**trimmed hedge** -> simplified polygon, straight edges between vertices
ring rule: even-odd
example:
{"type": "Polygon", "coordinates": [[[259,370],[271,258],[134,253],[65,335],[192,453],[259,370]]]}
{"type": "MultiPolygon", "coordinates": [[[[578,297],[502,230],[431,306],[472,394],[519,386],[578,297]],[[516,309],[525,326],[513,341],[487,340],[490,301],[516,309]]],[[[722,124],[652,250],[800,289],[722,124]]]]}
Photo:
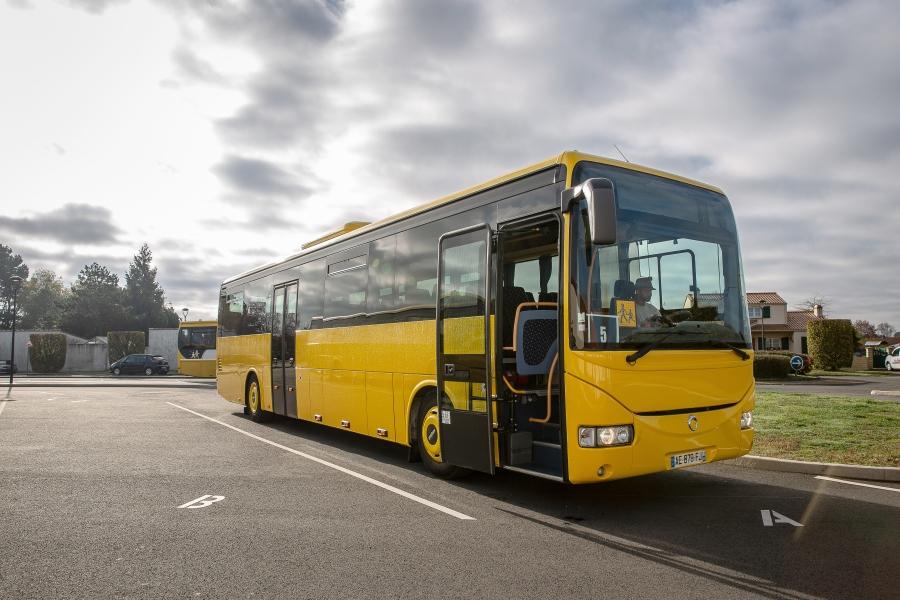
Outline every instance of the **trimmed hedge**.
{"type": "Polygon", "coordinates": [[[41,373],[57,373],[61,371],[65,363],[67,354],[67,337],[61,333],[45,333],[43,334],[30,334],[30,341],[29,356],[33,372],[41,373]]]}
{"type": "Polygon", "coordinates": [[[786,378],[792,370],[790,366],[790,358],[779,354],[771,353],[757,352],[754,356],[754,360],[753,369],[755,378],[770,379],[786,378]]]}
{"type": "Polygon", "coordinates": [[[811,320],[808,325],[808,334],[809,350],[815,366],[821,369],[832,371],[851,366],[855,347],[855,331],[850,320],[838,319],[811,320]]]}
{"type": "Polygon", "coordinates": [[[145,335],[143,331],[112,331],[108,333],[108,359],[110,364],[130,354],[137,354],[144,353],[146,347],[145,340],[145,335]]]}
{"type": "MultiPolygon", "coordinates": [[[[804,367],[798,372],[801,374],[808,374],[812,369],[812,360],[810,356],[806,354],[792,352],[785,350],[775,350],[763,352],[763,354],[771,354],[783,356],[790,358],[793,356],[801,356],[804,361],[804,367]]],[[[790,372],[794,372],[793,367],[790,372]]]]}

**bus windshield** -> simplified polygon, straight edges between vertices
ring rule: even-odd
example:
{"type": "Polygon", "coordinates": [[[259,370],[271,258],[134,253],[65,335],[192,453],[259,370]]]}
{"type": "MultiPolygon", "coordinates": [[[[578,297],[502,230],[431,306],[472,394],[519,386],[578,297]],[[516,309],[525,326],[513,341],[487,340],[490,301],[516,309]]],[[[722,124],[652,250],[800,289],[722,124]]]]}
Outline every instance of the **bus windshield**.
{"type": "Polygon", "coordinates": [[[581,163],[575,167],[573,186],[593,177],[606,177],[614,182],[617,205],[617,244],[592,246],[587,226],[587,210],[584,200],[573,209],[570,296],[570,326],[572,346],[577,349],[611,349],[640,348],[652,343],[654,348],[748,348],[751,342],[737,232],[729,201],[719,193],[661,177],[594,163],[581,163]]]}
{"type": "Polygon", "coordinates": [[[178,349],[183,358],[203,358],[205,351],[216,348],[216,327],[181,327],[178,333],[178,349]]]}

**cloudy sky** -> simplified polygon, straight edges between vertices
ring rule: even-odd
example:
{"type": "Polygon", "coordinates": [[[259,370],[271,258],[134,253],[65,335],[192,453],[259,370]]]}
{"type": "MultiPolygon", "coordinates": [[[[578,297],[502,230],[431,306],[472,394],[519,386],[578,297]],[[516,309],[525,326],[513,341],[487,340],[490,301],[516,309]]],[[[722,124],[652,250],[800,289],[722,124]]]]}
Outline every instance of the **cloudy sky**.
{"type": "Polygon", "coordinates": [[[191,307],[191,316],[213,316],[218,284],[225,277],[297,250],[302,243],[348,220],[374,220],[572,148],[618,158],[616,144],[631,160],[713,183],[725,189],[733,203],[742,237],[748,290],[780,292],[792,307],[813,296],[826,297],[830,316],[900,323],[900,5],[893,1],[594,2],[394,0],[0,0],[0,241],[20,253],[31,268],[51,268],[69,282],[84,264],[97,260],[121,274],[142,242],[150,243],[168,299],[178,308],[191,307]]]}

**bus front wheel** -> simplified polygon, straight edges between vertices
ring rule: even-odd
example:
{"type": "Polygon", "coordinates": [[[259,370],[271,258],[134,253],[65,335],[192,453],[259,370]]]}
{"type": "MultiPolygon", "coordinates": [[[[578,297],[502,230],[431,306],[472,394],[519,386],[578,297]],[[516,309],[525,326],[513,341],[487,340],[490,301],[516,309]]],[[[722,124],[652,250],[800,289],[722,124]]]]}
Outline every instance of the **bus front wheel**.
{"type": "Polygon", "coordinates": [[[251,375],[246,386],[245,405],[245,412],[250,418],[256,422],[261,422],[265,420],[265,413],[261,407],[261,403],[260,388],[256,377],[251,375]]]}
{"type": "Polygon", "coordinates": [[[427,469],[440,478],[449,479],[457,478],[465,473],[464,469],[443,462],[441,453],[439,421],[437,404],[435,395],[431,394],[420,403],[416,429],[419,454],[427,469]]]}

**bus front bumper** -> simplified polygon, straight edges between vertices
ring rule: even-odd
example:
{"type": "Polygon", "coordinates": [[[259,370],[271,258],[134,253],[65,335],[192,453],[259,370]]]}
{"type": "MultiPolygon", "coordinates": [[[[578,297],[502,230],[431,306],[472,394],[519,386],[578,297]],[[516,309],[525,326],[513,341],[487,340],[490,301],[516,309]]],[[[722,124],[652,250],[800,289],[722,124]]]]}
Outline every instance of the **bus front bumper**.
{"type": "MultiPolygon", "coordinates": [[[[749,452],[753,444],[754,428],[741,429],[741,413],[752,411],[755,403],[755,395],[752,386],[744,398],[732,405],[721,409],[652,416],[634,414],[599,389],[580,381],[574,387],[582,386],[594,389],[582,391],[591,395],[592,416],[583,413],[577,416],[578,422],[569,421],[567,439],[568,481],[576,484],[593,483],[683,468],[741,456],[749,452]],[[634,434],[633,442],[625,446],[583,448],[578,444],[578,425],[633,425],[634,434]]],[[[567,398],[574,399],[573,394],[569,393],[567,398]]]]}

